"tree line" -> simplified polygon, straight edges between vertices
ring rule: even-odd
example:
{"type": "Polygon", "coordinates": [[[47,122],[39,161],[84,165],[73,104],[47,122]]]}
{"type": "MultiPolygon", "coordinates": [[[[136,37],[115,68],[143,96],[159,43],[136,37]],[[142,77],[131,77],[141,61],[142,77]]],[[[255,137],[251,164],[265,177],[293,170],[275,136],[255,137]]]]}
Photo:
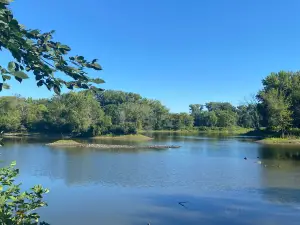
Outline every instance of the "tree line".
{"type": "Polygon", "coordinates": [[[20,131],[54,133],[68,133],[73,135],[92,136],[107,134],[134,134],[141,130],[194,130],[206,128],[220,128],[239,127],[257,129],[264,127],[268,130],[284,135],[296,128],[300,128],[300,72],[282,72],[272,73],[262,81],[263,87],[257,94],[256,98],[252,101],[238,106],[234,106],[228,102],[209,102],[205,104],[189,104],[189,113],[172,113],[160,101],[144,98],[140,94],[120,91],[108,90],[96,93],[88,90],[57,95],[49,99],[41,99],[23,98],[19,96],[0,97],[0,129],[6,132],[16,132],[20,131]]]}

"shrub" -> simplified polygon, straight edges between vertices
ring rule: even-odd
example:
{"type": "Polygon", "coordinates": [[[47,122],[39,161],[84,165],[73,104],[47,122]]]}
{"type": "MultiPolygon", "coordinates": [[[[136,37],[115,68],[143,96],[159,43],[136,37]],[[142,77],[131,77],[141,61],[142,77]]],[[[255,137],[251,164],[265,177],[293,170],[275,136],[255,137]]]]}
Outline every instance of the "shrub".
{"type": "MultiPolygon", "coordinates": [[[[48,189],[44,189],[41,185],[37,185],[32,188],[30,192],[26,191],[21,193],[20,188],[21,184],[14,184],[15,179],[19,173],[19,170],[14,168],[16,164],[14,161],[9,167],[1,168],[0,171],[0,224],[13,225],[38,225],[40,216],[37,213],[33,212],[37,209],[48,205],[43,201],[43,194],[50,192],[48,189]]],[[[45,225],[48,223],[43,222],[39,224],[45,225]]]]}

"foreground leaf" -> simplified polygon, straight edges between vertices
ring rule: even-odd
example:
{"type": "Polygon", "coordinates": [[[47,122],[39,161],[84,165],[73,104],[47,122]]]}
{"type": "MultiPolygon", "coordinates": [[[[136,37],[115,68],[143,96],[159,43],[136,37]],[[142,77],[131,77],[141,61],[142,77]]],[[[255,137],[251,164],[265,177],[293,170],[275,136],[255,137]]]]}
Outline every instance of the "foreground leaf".
{"type": "Polygon", "coordinates": [[[15,76],[16,77],[23,79],[28,79],[29,78],[27,74],[21,71],[16,71],[18,72],[12,72],[11,74],[15,76]]]}

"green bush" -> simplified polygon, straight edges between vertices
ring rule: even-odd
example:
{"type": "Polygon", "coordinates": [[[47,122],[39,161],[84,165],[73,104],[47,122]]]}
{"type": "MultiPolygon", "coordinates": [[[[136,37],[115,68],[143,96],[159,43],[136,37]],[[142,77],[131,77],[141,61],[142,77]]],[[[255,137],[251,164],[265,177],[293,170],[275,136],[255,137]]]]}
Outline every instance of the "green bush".
{"type": "Polygon", "coordinates": [[[30,191],[21,192],[20,188],[21,184],[14,184],[16,178],[19,173],[19,170],[14,168],[16,164],[14,161],[9,167],[5,167],[0,169],[0,224],[11,225],[35,225],[40,224],[46,225],[47,223],[43,222],[39,223],[40,216],[34,211],[38,209],[48,205],[43,200],[43,194],[50,192],[48,189],[44,189],[42,186],[38,185],[34,186],[30,191]]]}

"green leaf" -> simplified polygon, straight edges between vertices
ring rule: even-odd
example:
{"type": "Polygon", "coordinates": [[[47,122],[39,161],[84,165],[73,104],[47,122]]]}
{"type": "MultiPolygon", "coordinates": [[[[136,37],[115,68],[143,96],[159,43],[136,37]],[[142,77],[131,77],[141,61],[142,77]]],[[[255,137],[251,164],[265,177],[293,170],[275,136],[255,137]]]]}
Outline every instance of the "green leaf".
{"type": "Polygon", "coordinates": [[[59,48],[62,49],[67,50],[65,51],[70,51],[71,49],[69,46],[65,45],[60,45],[59,48]]]}
{"type": "Polygon", "coordinates": [[[96,86],[91,86],[90,89],[91,90],[95,92],[99,92],[100,90],[100,92],[104,91],[104,89],[95,87],[96,86]]]}
{"type": "Polygon", "coordinates": [[[55,93],[58,95],[60,95],[60,93],[61,91],[59,86],[55,85],[53,88],[55,93]]]}
{"type": "Polygon", "coordinates": [[[29,33],[33,35],[35,35],[35,36],[40,34],[40,31],[36,29],[35,30],[31,30],[29,33]]]}
{"type": "Polygon", "coordinates": [[[71,90],[75,89],[73,87],[75,86],[72,84],[66,84],[66,87],[71,90]]]}
{"type": "Polygon", "coordinates": [[[42,79],[44,77],[41,75],[36,75],[36,79],[37,81],[42,79]]]}
{"type": "Polygon", "coordinates": [[[80,87],[84,89],[89,89],[89,86],[86,84],[81,84],[81,86],[80,87]]]}
{"type": "Polygon", "coordinates": [[[19,25],[17,20],[13,19],[12,19],[10,23],[10,27],[16,30],[20,29],[19,25]]]}
{"type": "Polygon", "coordinates": [[[3,81],[8,80],[12,79],[11,78],[10,76],[6,75],[2,75],[2,77],[3,81]]]}
{"type": "Polygon", "coordinates": [[[34,44],[34,43],[31,39],[27,39],[26,42],[26,44],[30,45],[30,46],[34,44]]]}
{"type": "Polygon", "coordinates": [[[98,63],[95,63],[91,64],[92,68],[94,68],[96,70],[102,70],[102,68],[98,63]]]}
{"type": "Polygon", "coordinates": [[[7,5],[11,3],[13,0],[0,0],[0,3],[7,5]]]}
{"type": "Polygon", "coordinates": [[[16,166],[16,161],[14,161],[9,165],[13,167],[16,166]]]}
{"type": "Polygon", "coordinates": [[[16,66],[15,62],[9,62],[8,65],[8,69],[10,72],[14,72],[16,67],[16,66]]]}
{"type": "Polygon", "coordinates": [[[17,198],[13,196],[9,196],[9,200],[10,199],[14,201],[18,200],[17,199],[17,198]]]}
{"type": "Polygon", "coordinates": [[[98,78],[95,79],[91,79],[91,82],[98,84],[102,84],[106,82],[102,79],[98,78]]]}
{"type": "Polygon", "coordinates": [[[10,89],[10,86],[8,84],[4,83],[2,87],[4,89],[10,89]]]}
{"type": "Polygon", "coordinates": [[[43,80],[39,80],[37,83],[38,88],[39,87],[43,85],[44,83],[44,81],[43,80]]]}
{"type": "Polygon", "coordinates": [[[16,77],[23,79],[28,79],[29,78],[27,74],[21,71],[16,71],[18,72],[12,72],[11,74],[15,76],[16,77]]]}
{"type": "Polygon", "coordinates": [[[9,72],[4,68],[2,68],[1,71],[2,74],[8,74],[9,72]]]}
{"type": "Polygon", "coordinates": [[[22,79],[18,77],[15,77],[15,79],[21,83],[22,81],[22,79]]]}

